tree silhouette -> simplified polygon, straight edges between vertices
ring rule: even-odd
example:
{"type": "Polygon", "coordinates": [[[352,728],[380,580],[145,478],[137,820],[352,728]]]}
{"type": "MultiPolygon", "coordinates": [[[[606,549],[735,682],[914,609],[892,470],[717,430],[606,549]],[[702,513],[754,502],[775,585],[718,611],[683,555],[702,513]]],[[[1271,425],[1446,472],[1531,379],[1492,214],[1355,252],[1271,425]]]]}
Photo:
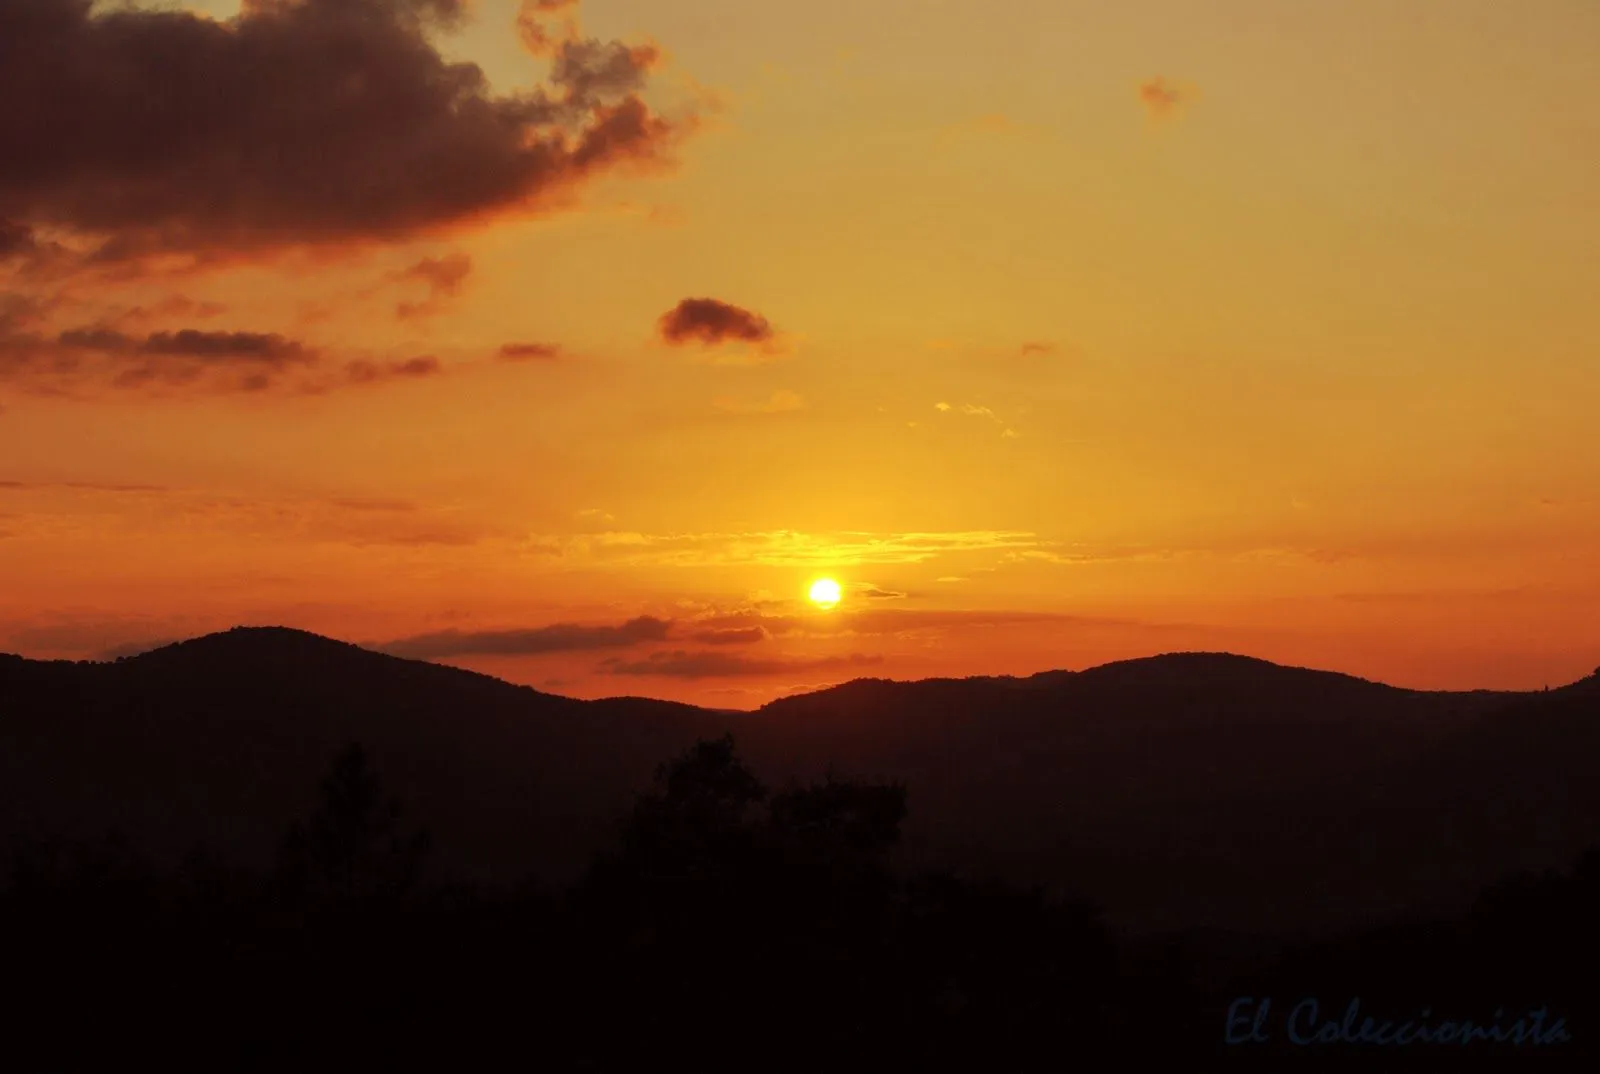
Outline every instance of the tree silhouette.
{"type": "Polygon", "coordinates": [[[430,842],[426,831],[419,830],[403,837],[399,831],[402,808],[396,799],[385,797],[380,781],[369,765],[366,753],[359,744],[348,745],[334,760],[328,775],[321,781],[321,801],[308,819],[292,823],[280,850],[279,877],[289,893],[298,896],[359,899],[400,896],[414,889],[430,842]]]}
{"type": "Polygon", "coordinates": [[[907,814],[906,789],[900,784],[868,784],[839,778],[830,771],[823,783],[791,788],[772,798],[770,813],[771,827],[793,848],[813,858],[820,857],[857,864],[881,863],[900,839],[900,827],[907,814]]]}

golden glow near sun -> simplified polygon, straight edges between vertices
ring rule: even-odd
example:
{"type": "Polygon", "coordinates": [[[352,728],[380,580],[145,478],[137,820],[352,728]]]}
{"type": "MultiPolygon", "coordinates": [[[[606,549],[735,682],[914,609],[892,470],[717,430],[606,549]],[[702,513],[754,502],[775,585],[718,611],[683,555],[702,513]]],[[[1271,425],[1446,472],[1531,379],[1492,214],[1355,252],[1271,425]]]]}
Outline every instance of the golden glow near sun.
{"type": "Polygon", "coordinates": [[[823,608],[830,608],[839,603],[842,594],[840,585],[836,581],[825,578],[814,581],[809,591],[809,599],[814,603],[823,608]]]}

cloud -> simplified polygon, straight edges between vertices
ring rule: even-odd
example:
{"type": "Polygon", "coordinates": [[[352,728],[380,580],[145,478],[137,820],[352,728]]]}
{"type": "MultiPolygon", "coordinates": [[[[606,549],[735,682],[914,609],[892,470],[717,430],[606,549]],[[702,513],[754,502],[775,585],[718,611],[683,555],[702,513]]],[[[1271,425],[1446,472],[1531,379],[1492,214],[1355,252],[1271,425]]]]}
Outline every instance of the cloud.
{"type": "Polygon", "coordinates": [[[417,509],[415,504],[409,501],[380,498],[353,497],[355,498],[337,498],[329,501],[332,505],[347,510],[358,511],[409,513],[417,509]]]}
{"type": "Polygon", "coordinates": [[[426,258],[397,274],[395,278],[401,282],[421,282],[428,288],[428,296],[420,302],[401,302],[396,307],[396,317],[405,320],[434,315],[442,310],[449,299],[459,294],[474,265],[469,255],[457,253],[443,258],[426,258]]]}
{"type": "Polygon", "coordinates": [[[1042,545],[1033,533],[1013,531],[977,531],[883,534],[859,532],[806,533],[795,531],[772,531],[741,533],[648,534],[610,531],[601,533],[558,536],[529,536],[522,546],[525,553],[552,556],[580,564],[599,562],[633,565],[694,566],[724,566],[738,564],[815,568],[835,568],[862,564],[919,563],[947,554],[1032,549],[1042,545]]]}
{"type": "Polygon", "coordinates": [[[908,593],[883,589],[873,585],[865,585],[853,591],[855,595],[869,599],[901,599],[907,597],[908,593]]]}
{"type": "Polygon", "coordinates": [[[432,509],[397,499],[345,496],[268,496],[258,491],[244,495],[210,490],[103,480],[0,480],[0,492],[21,500],[21,527],[28,538],[102,541],[105,518],[114,513],[118,520],[118,539],[161,542],[175,535],[188,539],[216,536],[352,546],[468,546],[500,532],[449,509],[432,509]],[[114,496],[118,503],[104,503],[105,496],[114,496]]]}
{"type": "Polygon", "coordinates": [[[40,304],[35,298],[16,292],[0,291],[0,340],[35,322],[40,313],[40,304]]]}
{"type": "Polygon", "coordinates": [[[119,391],[162,386],[214,392],[258,392],[278,388],[319,395],[335,389],[438,376],[446,370],[437,357],[428,355],[392,360],[350,359],[336,366],[315,346],[275,333],[196,330],[160,331],[138,336],[105,325],[70,329],[48,337],[36,333],[8,332],[0,321],[0,381],[10,380],[43,394],[71,394],[82,389],[108,386],[119,391]]]}
{"type": "MultiPolygon", "coordinates": [[[[100,263],[162,253],[232,252],[358,241],[392,241],[505,211],[539,211],[587,179],[623,166],[662,166],[696,119],[657,116],[638,95],[661,56],[657,48],[560,35],[547,85],[497,96],[476,64],[447,61],[432,38],[455,31],[467,18],[467,0],[248,0],[237,17],[223,22],[185,11],[98,7],[89,0],[8,0],[0,5],[0,99],[28,105],[0,110],[0,213],[8,252],[38,248],[41,234],[73,237],[79,252],[100,263]]],[[[570,6],[525,5],[525,28],[570,6]]]]}
{"type": "Polygon", "coordinates": [[[730,413],[741,414],[771,414],[793,412],[805,409],[804,399],[795,392],[787,390],[774,391],[766,400],[748,402],[720,396],[714,403],[717,408],[730,413]]]}
{"type": "Polygon", "coordinates": [[[717,629],[700,632],[692,636],[692,640],[703,644],[716,645],[737,645],[759,643],[767,637],[765,630],[759,626],[744,628],[717,629]]]}
{"type": "Polygon", "coordinates": [[[174,295],[151,307],[138,306],[125,310],[111,320],[117,324],[140,324],[155,320],[165,320],[171,318],[190,318],[203,320],[219,316],[227,312],[228,307],[220,303],[209,301],[196,301],[181,295],[174,295]]]}
{"type": "Polygon", "coordinates": [[[696,621],[696,626],[703,630],[759,629],[772,636],[799,635],[828,637],[844,635],[885,636],[1002,626],[1035,625],[1077,626],[1087,628],[1111,626],[1150,626],[1157,625],[1130,620],[1049,612],[994,610],[925,609],[880,606],[852,610],[841,608],[822,616],[814,614],[767,614],[753,608],[707,616],[696,621]]]}
{"type": "Polygon", "coordinates": [[[717,345],[731,341],[754,343],[767,343],[775,340],[777,333],[771,324],[757,313],[712,298],[687,298],[659,319],[658,326],[662,339],[673,346],[697,341],[703,346],[717,345]]]}
{"type": "Polygon", "coordinates": [[[611,675],[653,676],[692,679],[761,676],[802,671],[866,667],[882,663],[882,656],[859,654],[813,658],[751,658],[725,652],[676,650],[652,653],[642,661],[625,661],[615,658],[603,662],[598,670],[611,675]]]}
{"type": "Polygon", "coordinates": [[[642,615],[617,626],[591,626],[563,623],[538,628],[495,631],[462,632],[454,629],[400,639],[373,647],[392,655],[416,659],[430,659],[474,655],[529,655],[626,647],[642,643],[666,640],[673,621],[642,615]]]}
{"type": "Polygon", "coordinates": [[[70,481],[62,482],[30,482],[11,480],[0,480],[0,490],[15,491],[34,491],[57,488],[96,492],[141,493],[164,493],[173,491],[166,486],[149,484],[138,484],[70,481]]]}
{"type": "MultiPolygon", "coordinates": [[[[1001,437],[1008,439],[1018,438],[1020,434],[1013,428],[991,408],[987,406],[972,404],[963,404],[960,408],[960,413],[966,416],[982,417],[1002,426],[1001,437]]],[[[935,403],[935,409],[943,413],[948,413],[952,411],[952,406],[945,402],[935,403]]]]}
{"type": "Polygon", "coordinates": [[[549,17],[559,12],[571,12],[577,5],[577,0],[523,0],[517,19],[517,26],[522,43],[529,52],[537,56],[552,54],[564,40],[575,40],[578,35],[576,17],[569,14],[558,28],[552,29],[549,17]]]}
{"type": "Polygon", "coordinates": [[[18,259],[33,252],[35,248],[35,241],[32,229],[18,223],[0,219],[0,262],[13,259],[18,259]]]}
{"type": "MultiPolygon", "coordinates": [[[[368,384],[399,379],[414,379],[439,375],[443,370],[438,358],[431,356],[421,356],[410,359],[380,363],[367,360],[356,360],[347,363],[344,368],[345,384],[368,384]]],[[[307,389],[313,391],[326,390],[326,386],[318,385],[307,389]]]]}
{"type": "Polygon", "coordinates": [[[1181,89],[1166,79],[1158,76],[1147,80],[1138,86],[1138,97],[1152,118],[1162,120],[1170,117],[1191,100],[1193,95],[1187,91],[1181,89]]]}
{"type": "Polygon", "coordinates": [[[136,388],[154,384],[189,385],[201,382],[227,390],[259,390],[291,367],[312,365],[318,353],[301,342],[273,333],[199,331],[195,329],[154,332],[140,338],[109,327],[88,327],[63,331],[51,339],[39,335],[0,331],[0,380],[19,380],[44,390],[83,378],[106,378],[115,388],[136,388]]]}
{"type": "Polygon", "coordinates": [[[1029,341],[1021,345],[1020,354],[1024,357],[1050,354],[1056,350],[1056,345],[1050,342],[1042,341],[1029,341]]]}
{"type": "Polygon", "coordinates": [[[177,538],[180,542],[212,537],[314,544],[339,544],[357,548],[437,546],[465,547],[502,534],[496,529],[448,509],[430,509],[403,501],[379,498],[270,496],[257,492],[238,494],[203,489],[89,480],[72,481],[0,480],[0,493],[20,500],[19,533],[33,540],[100,543],[105,540],[104,518],[113,513],[118,519],[117,540],[155,545],[177,538]],[[108,495],[120,502],[104,503],[108,495]]]}
{"type": "Polygon", "coordinates": [[[308,360],[313,354],[302,344],[277,334],[241,332],[208,332],[186,329],[178,332],[158,332],[150,334],[141,348],[142,352],[170,356],[183,356],[219,360],[261,361],[270,365],[308,360]]]}
{"type": "Polygon", "coordinates": [[[555,344],[532,342],[502,344],[498,352],[498,358],[507,361],[548,361],[560,359],[562,353],[560,346],[555,344]]]}

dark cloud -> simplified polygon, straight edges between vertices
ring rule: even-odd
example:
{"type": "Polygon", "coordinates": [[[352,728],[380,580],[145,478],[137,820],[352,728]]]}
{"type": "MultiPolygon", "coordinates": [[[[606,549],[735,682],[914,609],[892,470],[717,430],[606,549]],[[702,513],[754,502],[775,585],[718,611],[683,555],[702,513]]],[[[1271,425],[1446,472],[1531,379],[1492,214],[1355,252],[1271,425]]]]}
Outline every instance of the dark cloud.
{"type": "Polygon", "coordinates": [[[775,330],[765,318],[751,311],[712,298],[689,298],[682,301],[659,319],[659,331],[666,342],[676,345],[696,341],[705,346],[731,341],[762,343],[772,341],[776,336],[775,330]]]}
{"type": "Polygon", "coordinates": [[[0,305],[0,382],[10,380],[44,394],[76,394],[80,389],[106,385],[123,390],[154,386],[183,387],[213,391],[256,392],[279,388],[317,395],[340,388],[442,375],[446,368],[432,355],[385,361],[358,358],[336,366],[324,360],[324,354],[305,343],[274,333],[185,330],[148,333],[142,337],[99,325],[68,330],[49,338],[34,334],[6,330],[4,305],[0,305]]]}
{"type": "Polygon", "coordinates": [[[210,390],[256,392],[285,386],[315,395],[343,387],[439,375],[445,371],[437,357],[426,356],[383,362],[364,359],[348,361],[341,367],[327,367],[320,352],[299,341],[273,333],[184,331],[151,333],[142,338],[106,327],[88,327],[62,332],[50,340],[34,335],[0,333],[0,381],[12,379],[42,393],[61,392],[70,387],[103,384],[125,390],[157,385],[198,387],[210,390]]]}
{"type": "Polygon", "coordinates": [[[859,654],[810,658],[749,658],[727,652],[674,650],[652,653],[643,660],[629,662],[615,658],[602,662],[599,670],[604,673],[618,675],[653,676],[690,679],[759,676],[805,671],[858,668],[882,663],[882,656],[859,654]]]}
{"type": "MultiPolygon", "coordinates": [[[[617,165],[664,162],[670,145],[693,126],[693,119],[670,120],[653,113],[637,95],[659,57],[656,49],[567,37],[556,46],[549,85],[497,96],[477,65],[446,61],[428,35],[458,27],[469,9],[465,0],[248,0],[239,16],[224,23],[186,12],[94,7],[90,0],[5,0],[0,3],[0,101],[27,104],[0,108],[0,212],[6,249],[15,252],[46,227],[97,240],[101,261],[161,252],[205,253],[360,240],[390,241],[501,210],[539,208],[545,197],[617,165]]],[[[521,18],[527,26],[569,5],[531,4],[521,18]]]]}
{"type": "Polygon", "coordinates": [[[396,308],[396,315],[403,320],[434,314],[442,310],[448,299],[458,295],[474,267],[470,256],[465,254],[454,254],[443,258],[425,258],[397,275],[401,282],[422,282],[428,289],[428,298],[419,302],[400,302],[396,308]]]}
{"type": "Polygon", "coordinates": [[[642,643],[665,640],[672,626],[672,621],[643,615],[616,626],[588,626],[576,624],[558,624],[532,629],[468,632],[450,630],[402,639],[374,647],[393,655],[418,659],[428,659],[473,655],[524,655],[626,647],[642,643]]]}
{"type": "Polygon", "coordinates": [[[208,332],[191,329],[151,333],[141,338],[111,328],[89,327],[60,332],[52,341],[27,335],[0,336],[0,379],[19,378],[42,384],[63,378],[106,377],[115,388],[136,388],[152,384],[187,385],[209,378],[212,385],[237,390],[259,390],[272,384],[280,374],[292,366],[308,366],[317,360],[316,352],[299,342],[277,334],[244,332],[208,332]]]}
{"type": "Polygon", "coordinates": [[[901,599],[907,597],[908,593],[882,589],[875,586],[867,586],[866,588],[856,591],[856,595],[870,599],[901,599]]]}
{"type": "Polygon", "coordinates": [[[347,382],[353,384],[368,384],[389,380],[428,377],[440,374],[443,370],[440,361],[434,356],[422,356],[411,359],[381,363],[365,360],[358,360],[347,363],[345,367],[347,382]]]}
{"type": "Polygon", "coordinates": [[[758,643],[766,639],[766,632],[759,626],[754,627],[703,631],[693,635],[692,640],[703,644],[716,645],[738,645],[758,643]]]}
{"type": "Polygon", "coordinates": [[[1023,344],[1020,349],[1021,356],[1043,355],[1051,353],[1056,349],[1055,344],[1042,341],[1031,341],[1023,344]]]}
{"type": "Polygon", "coordinates": [[[58,342],[63,348],[167,357],[190,358],[217,361],[245,361],[274,365],[311,360],[316,355],[301,343],[276,334],[241,332],[206,332],[190,329],[173,332],[153,332],[141,341],[119,331],[100,328],[67,330],[59,335],[58,342]]]}
{"type": "Polygon", "coordinates": [[[141,350],[145,353],[169,356],[186,356],[206,359],[256,361],[273,365],[310,360],[314,354],[300,343],[277,334],[241,332],[207,332],[191,329],[175,332],[153,332],[146,340],[141,350]]]}
{"type": "Polygon", "coordinates": [[[531,342],[533,343],[505,343],[499,350],[498,354],[501,359],[509,361],[548,360],[555,360],[561,357],[561,347],[555,344],[531,342]]]}
{"type": "Polygon", "coordinates": [[[36,248],[32,229],[23,225],[0,219],[0,262],[31,253],[36,248]]]}
{"type": "Polygon", "coordinates": [[[64,348],[124,353],[136,350],[139,344],[134,338],[119,331],[108,329],[76,329],[62,332],[58,338],[58,343],[64,348]]]}

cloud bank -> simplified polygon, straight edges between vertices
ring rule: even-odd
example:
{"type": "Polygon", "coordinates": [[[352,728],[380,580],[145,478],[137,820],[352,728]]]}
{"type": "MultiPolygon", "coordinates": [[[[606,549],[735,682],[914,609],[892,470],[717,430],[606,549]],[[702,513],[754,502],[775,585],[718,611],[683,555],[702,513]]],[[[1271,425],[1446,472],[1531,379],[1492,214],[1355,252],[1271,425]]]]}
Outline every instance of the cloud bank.
{"type": "MultiPolygon", "coordinates": [[[[546,86],[497,95],[477,65],[447,61],[432,40],[459,28],[469,14],[466,0],[247,0],[239,16],[224,23],[186,12],[93,7],[90,0],[5,0],[0,5],[0,100],[27,104],[0,109],[0,257],[43,259],[62,236],[88,237],[90,260],[105,262],[164,252],[242,251],[296,245],[393,240],[500,211],[538,209],[549,196],[618,166],[666,163],[676,140],[694,126],[693,116],[670,120],[653,112],[640,95],[660,53],[652,47],[582,39],[573,26],[544,40],[553,65],[546,86]]],[[[572,6],[534,2],[522,12],[525,28],[572,6]]]]}

